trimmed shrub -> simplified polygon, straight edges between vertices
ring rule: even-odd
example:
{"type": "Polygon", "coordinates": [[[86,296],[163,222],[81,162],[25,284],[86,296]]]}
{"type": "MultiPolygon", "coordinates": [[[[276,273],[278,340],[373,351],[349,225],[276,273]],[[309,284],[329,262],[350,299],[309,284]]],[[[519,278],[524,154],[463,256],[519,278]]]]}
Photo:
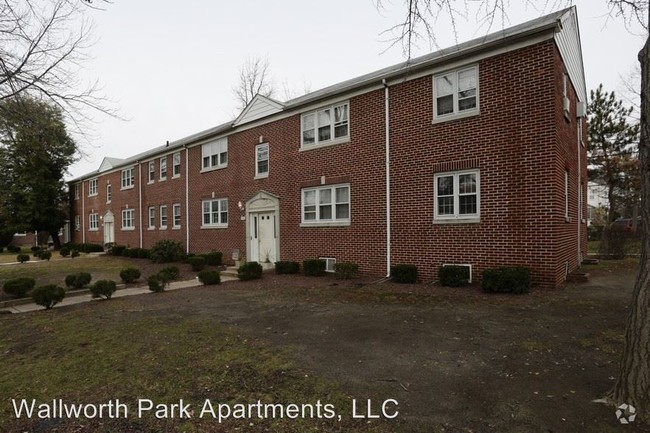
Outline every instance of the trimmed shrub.
{"type": "Polygon", "coordinates": [[[179,277],[180,273],[179,268],[176,266],[169,266],[164,268],[159,271],[159,274],[166,277],[165,279],[168,281],[176,280],[179,277]]]}
{"type": "Polygon", "coordinates": [[[197,272],[203,270],[205,266],[206,262],[206,261],[205,257],[201,256],[192,256],[194,257],[189,257],[187,260],[189,264],[190,264],[193,271],[197,272]]]}
{"type": "Polygon", "coordinates": [[[39,257],[41,260],[45,260],[48,261],[51,259],[52,255],[51,251],[47,250],[44,250],[40,252],[39,257]]]}
{"type": "Polygon", "coordinates": [[[90,273],[84,272],[79,272],[79,273],[67,275],[65,278],[65,283],[68,288],[80,289],[89,284],[92,278],[90,273]]]}
{"type": "Polygon", "coordinates": [[[438,276],[441,285],[451,287],[460,287],[469,284],[470,275],[468,266],[463,266],[450,265],[446,266],[440,266],[438,276]]]}
{"type": "Polygon", "coordinates": [[[9,253],[16,254],[21,252],[21,248],[17,246],[12,245],[8,245],[7,248],[7,250],[9,253]]]}
{"type": "Polygon", "coordinates": [[[416,265],[410,264],[399,264],[391,267],[390,277],[392,281],[399,283],[406,284],[413,284],[417,282],[418,274],[418,270],[416,265]]]}
{"type": "Polygon", "coordinates": [[[171,279],[169,278],[169,274],[162,272],[157,273],[151,276],[147,279],[148,286],[150,291],[155,292],[163,292],[169,283],[171,279]]]}
{"type": "Polygon", "coordinates": [[[79,256],[80,254],[78,250],[74,249],[72,249],[70,253],[70,256],[72,259],[79,256]]]}
{"type": "Polygon", "coordinates": [[[205,264],[209,266],[218,266],[222,264],[222,252],[214,251],[212,251],[212,252],[201,255],[205,258],[205,264]]]}
{"type": "Polygon", "coordinates": [[[42,286],[35,288],[32,292],[32,298],[37,305],[41,305],[47,309],[51,309],[55,305],[63,300],[65,296],[65,291],[62,287],[55,285],[51,284],[49,285],[42,286]]]}
{"type": "Polygon", "coordinates": [[[317,259],[308,259],[303,261],[303,271],[305,275],[310,276],[324,276],[326,273],[326,264],[325,260],[317,259]]]}
{"type": "Polygon", "coordinates": [[[529,293],[531,286],[531,282],[530,269],[523,267],[501,267],[494,269],[487,269],[483,271],[482,282],[482,290],[488,293],[511,293],[518,294],[529,293]]]}
{"type": "Polygon", "coordinates": [[[59,251],[59,254],[63,257],[67,257],[69,256],[71,252],[70,248],[66,246],[62,246],[59,251]]]}
{"type": "Polygon", "coordinates": [[[18,254],[16,258],[16,259],[19,263],[23,263],[28,261],[30,260],[30,256],[27,254],[18,254]]]}
{"type": "Polygon", "coordinates": [[[122,256],[124,251],[127,247],[124,245],[120,245],[114,244],[116,245],[111,246],[108,251],[109,254],[115,256],[122,256]]]}
{"type": "Polygon", "coordinates": [[[275,263],[275,274],[296,274],[300,271],[300,266],[298,262],[290,261],[279,261],[275,263]]]}
{"type": "Polygon", "coordinates": [[[201,283],[205,285],[213,285],[220,284],[221,280],[220,279],[220,272],[213,270],[204,270],[198,273],[198,278],[201,283]]]}
{"type": "Polygon", "coordinates": [[[358,273],[359,268],[358,264],[351,262],[341,262],[334,264],[334,271],[338,278],[343,279],[350,279],[358,273]]]}
{"type": "Polygon", "coordinates": [[[39,246],[33,246],[29,249],[32,251],[32,256],[35,257],[39,257],[42,250],[43,249],[39,246]]]}
{"type": "Polygon", "coordinates": [[[129,284],[134,282],[140,278],[141,274],[140,270],[138,268],[132,267],[128,267],[123,269],[120,271],[120,277],[125,284],[129,284]]]}
{"type": "Polygon", "coordinates": [[[185,253],[184,249],[180,242],[172,240],[163,240],[156,242],[150,250],[150,259],[157,263],[165,263],[179,261],[182,259],[185,253]]]}
{"type": "Polygon", "coordinates": [[[239,267],[237,273],[238,271],[238,276],[239,280],[244,281],[255,279],[258,279],[262,277],[263,270],[262,265],[256,262],[246,262],[239,267]]]}
{"type": "Polygon", "coordinates": [[[95,252],[102,252],[105,250],[101,244],[87,243],[73,243],[71,242],[64,245],[68,246],[72,250],[76,250],[80,252],[88,253],[95,252]]]}
{"type": "Polygon", "coordinates": [[[111,299],[112,295],[116,290],[116,283],[111,280],[98,280],[90,287],[90,291],[92,294],[93,298],[98,298],[111,299]]]}
{"type": "Polygon", "coordinates": [[[14,279],[10,279],[5,282],[3,289],[6,294],[19,298],[25,297],[27,292],[33,289],[35,285],[35,280],[32,278],[16,278],[14,279]]]}
{"type": "Polygon", "coordinates": [[[150,257],[150,250],[142,248],[139,248],[138,251],[138,258],[147,259],[151,258],[150,257]]]}

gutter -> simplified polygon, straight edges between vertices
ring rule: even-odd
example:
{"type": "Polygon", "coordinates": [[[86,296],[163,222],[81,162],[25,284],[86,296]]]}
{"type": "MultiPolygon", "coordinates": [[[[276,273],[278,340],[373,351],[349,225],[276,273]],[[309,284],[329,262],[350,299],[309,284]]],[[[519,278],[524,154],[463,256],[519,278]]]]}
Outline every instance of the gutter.
{"type": "Polygon", "coordinates": [[[390,107],[389,94],[389,87],[385,78],[381,81],[384,87],[385,107],[385,160],[386,182],[386,265],[386,277],[390,278],[391,260],[391,202],[390,167],[390,120],[389,111],[390,107]]]}

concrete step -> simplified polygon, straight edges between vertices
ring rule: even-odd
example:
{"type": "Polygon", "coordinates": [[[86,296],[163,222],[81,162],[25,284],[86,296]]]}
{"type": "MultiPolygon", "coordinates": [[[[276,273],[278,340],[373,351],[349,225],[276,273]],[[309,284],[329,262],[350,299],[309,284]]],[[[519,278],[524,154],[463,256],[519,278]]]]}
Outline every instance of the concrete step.
{"type": "Polygon", "coordinates": [[[238,268],[234,266],[229,266],[225,269],[227,270],[220,271],[220,275],[224,276],[228,276],[237,277],[238,275],[237,270],[238,272],[238,268]]]}

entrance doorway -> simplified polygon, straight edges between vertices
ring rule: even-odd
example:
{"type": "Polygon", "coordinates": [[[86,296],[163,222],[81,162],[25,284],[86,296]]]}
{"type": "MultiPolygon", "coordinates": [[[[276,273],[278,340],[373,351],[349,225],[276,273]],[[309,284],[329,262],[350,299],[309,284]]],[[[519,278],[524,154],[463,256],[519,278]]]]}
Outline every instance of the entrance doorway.
{"type": "Polygon", "coordinates": [[[104,244],[115,243],[114,232],[114,217],[112,211],[107,211],[103,218],[104,242],[104,244]]]}

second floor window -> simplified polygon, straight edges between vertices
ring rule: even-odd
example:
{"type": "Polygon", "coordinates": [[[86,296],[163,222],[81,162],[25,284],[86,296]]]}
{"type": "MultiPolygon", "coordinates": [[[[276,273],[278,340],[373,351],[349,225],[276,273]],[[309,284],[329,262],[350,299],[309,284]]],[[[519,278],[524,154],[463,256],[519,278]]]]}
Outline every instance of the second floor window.
{"type": "Polygon", "coordinates": [[[97,189],[98,181],[97,179],[92,179],[89,182],[88,196],[96,196],[98,193],[97,189]]]}
{"type": "Polygon", "coordinates": [[[160,180],[165,180],[167,176],[167,156],[160,158],[160,180]]]}
{"type": "Polygon", "coordinates": [[[208,143],[202,145],[202,169],[206,170],[209,169],[226,167],[228,162],[228,142],[227,137],[208,143]]]}
{"type": "Polygon", "coordinates": [[[150,161],[148,164],[148,181],[149,183],[153,183],[155,180],[155,161],[150,161]]]}
{"type": "Polygon", "coordinates": [[[122,170],[121,177],[121,188],[123,189],[132,188],[134,185],[134,179],[133,168],[130,168],[122,170]]]}
{"type": "Polygon", "coordinates": [[[106,191],[106,204],[111,203],[112,199],[112,186],[111,184],[107,184],[106,191]]]}
{"type": "Polygon", "coordinates": [[[434,107],[434,118],[439,118],[463,114],[475,114],[478,108],[478,66],[471,67],[457,70],[434,76],[434,92],[435,96],[434,107]]]}
{"type": "Polygon", "coordinates": [[[303,114],[301,118],[302,142],[303,147],[329,143],[339,139],[343,140],[349,137],[349,107],[348,103],[342,103],[323,108],[312,112],[303,114]]]}
{"type": "Polygon", "coordinates": [[[264,143],[256,146],[256,171],[255,173],[256,177],[264,177],[268,176],[269,170],[269,143],[264,143]]]}
{"type": "Polygon", "coordinates": [[[180,152],[178,152],[173,154],[173,177],[176,177],[180,176],[181,172],[181,156],[180,152]]]}

